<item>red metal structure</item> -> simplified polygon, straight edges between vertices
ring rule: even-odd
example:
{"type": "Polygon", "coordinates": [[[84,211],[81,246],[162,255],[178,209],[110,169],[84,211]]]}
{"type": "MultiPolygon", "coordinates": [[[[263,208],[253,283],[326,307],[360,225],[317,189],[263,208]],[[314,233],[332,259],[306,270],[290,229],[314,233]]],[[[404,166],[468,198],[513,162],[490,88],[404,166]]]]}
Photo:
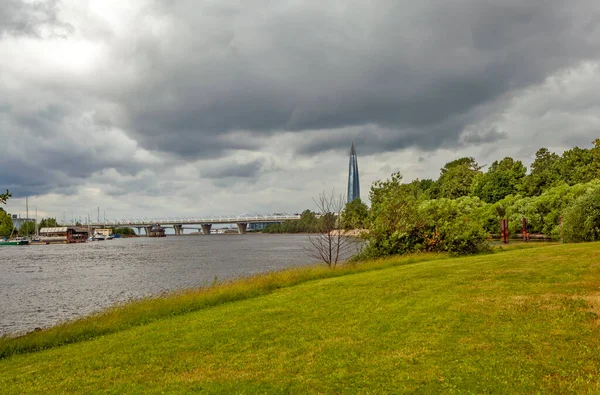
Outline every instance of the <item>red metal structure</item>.
{"type": "Polygon", "coordinates": [[[526,218],[523,218],[522,221],[522,230],[523,240],[525,241],[529,241],[530,239],[529,233],[527,230],[527,222],[526,218]]]}
{"type": "Polygon", "coordinates": [[[509,242],[509,234],[508,223],[508,219],[502,219],[501,222],[501,233],[502,241],[504,244],[508,244],[509,242]]]}

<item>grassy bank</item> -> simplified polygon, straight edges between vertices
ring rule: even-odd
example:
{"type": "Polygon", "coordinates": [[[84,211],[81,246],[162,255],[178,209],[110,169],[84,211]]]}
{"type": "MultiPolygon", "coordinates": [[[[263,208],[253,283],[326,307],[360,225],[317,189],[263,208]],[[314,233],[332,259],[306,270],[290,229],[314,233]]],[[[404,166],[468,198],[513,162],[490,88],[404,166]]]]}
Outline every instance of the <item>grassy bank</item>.
{"type": "Polygon", "coordinates": [[[127,329],[131,327],[150,323],[162,319],[192,312],[230,302],[248,299],[268,294],[278,289],[292,286],[309,281],[340,276],[401,265],[447,258],[442,254],[418,254],[400,258],[384,259],[343,266],[334,271],[323,265],[293,268],[214,284],[208,287],[177,292],[127,303],[78,320],[64,323],[43,331],[31,333],[25,336],[0,338],[0,360],[12,355],[42,350],[58,346],[86,340],[127,329]]]}
{"type": "MultiPolygon", "coordinates": [[[[433,261],[424,256],[384,261],[333,272],[317,268],[283,272],[208,289],[135,304],[71,325],[108,327],[113,334],[93,335],[91,340],[8,357],[0,361],[0,387],[3,393],[42,392],[192,392],[291,393],[300,392],[472,392],[477,393],[600,392],[600,243],[519,248],[496,254],[462,258],[437,257],[433,261]],[[171,303],[178,315],[169,318],[159,314],[146,322],[125,323],[115,330],[108,317],[120,311],[114,323],[124,320],[129,308],[132,316],[142,316],[142,305],[151,310],[152,303],[171,303]],[[200,299],[237,294],[227,287],[245,287],[247,294],[234,303],[213,302],[198,306],[188,301],[190,313],[178,309],[177,298],[200,299]]],[[[2,344],[44,338],[51,330],[20,339],[5,339],[2,344]]],[[[66,333],[71,327],[55,328],[66,333]]]]}

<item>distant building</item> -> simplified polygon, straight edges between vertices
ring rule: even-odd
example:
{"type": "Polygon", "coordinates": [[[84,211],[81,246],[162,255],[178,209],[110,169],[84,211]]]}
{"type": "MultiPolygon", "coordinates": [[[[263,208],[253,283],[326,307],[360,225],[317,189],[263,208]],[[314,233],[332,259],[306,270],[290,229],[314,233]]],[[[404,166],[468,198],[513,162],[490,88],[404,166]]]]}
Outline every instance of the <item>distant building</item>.
{"type": "Polygon", "coordinates": [[[360,199],[359,173],[358,169],[357,158],[354,142],[353,140],[352,143],[350,153],[349,165],[348,182],[348,194],[347,201],[348,203],[356,199],[360,199]]]}

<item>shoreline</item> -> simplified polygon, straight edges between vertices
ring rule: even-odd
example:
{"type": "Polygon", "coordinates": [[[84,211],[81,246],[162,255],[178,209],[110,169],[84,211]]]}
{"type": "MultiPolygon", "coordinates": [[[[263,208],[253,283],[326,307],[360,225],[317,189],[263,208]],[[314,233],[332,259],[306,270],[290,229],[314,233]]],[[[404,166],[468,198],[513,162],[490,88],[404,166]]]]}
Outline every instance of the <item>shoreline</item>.
{"type": "Polygon", "coordinates": [[[113,305],[96,313],[45,328],[25,332],[0,335],[0,360],[18,354],[26,353],[95,338],[102,335],[113,333],[158,320],[195,311],[222,304],[262,296],[283,288],[288,288],[309,281],[343,276],[352,274],[419,262],[450,258],[447,254],[422,253],[398,257],[392,257],[356,263],[346,263],[332,270],[322,263],[318,263],[229,279],[206,286],[162,293],[113,305]]]}
{"type": "MultiPolygon", "coordinates": [[[[37,330],[0,335],[0,360],[10,355],[22,353],[19,349],[28,352],[46,348],[46,336],[52,338],[52,347],[97,337],[108,333],[112,333],[160,319],[226,303],[264,295],[279,289],[297,285],[307,281],[336,277],[420,262],[455,258],[449,254],[424,252],[357,262],[343,263],[335,269],[330,269],[322,262],[227,279],[220,282],[213,282],[211,285],[165,292],[124,302],[114,304],[95,313],[37,330]],[[91,335],[89,331],[90,326],[96,328],[91,335]],[[22,348],[18,343],[25,343],[22,348]]],[[[557,244],[521,243],[510,246],[497,246],[492,254],[524,249],[549,247],[557,244]]]]}

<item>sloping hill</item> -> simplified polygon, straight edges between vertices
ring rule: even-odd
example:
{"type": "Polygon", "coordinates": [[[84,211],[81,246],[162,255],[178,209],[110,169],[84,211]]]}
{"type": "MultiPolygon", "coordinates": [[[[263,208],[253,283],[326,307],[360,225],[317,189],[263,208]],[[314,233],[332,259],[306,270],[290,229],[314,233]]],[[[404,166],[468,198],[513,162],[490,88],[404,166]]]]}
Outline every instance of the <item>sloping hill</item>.
{"type": "Polygon", "coordinates": [[[332,393],[363,392],[472,392],[477,393],[600,392],[600,243],[575,245],[562,245],[510,251],[489,255],[428,261],[303,283],[259,297],[225,304],[139,326],[87,341],[38,352],[14,356],[0,361],[0,387],[3,393],[44,392],[194,392],[279,393],[318,392],[332,393]]]}

